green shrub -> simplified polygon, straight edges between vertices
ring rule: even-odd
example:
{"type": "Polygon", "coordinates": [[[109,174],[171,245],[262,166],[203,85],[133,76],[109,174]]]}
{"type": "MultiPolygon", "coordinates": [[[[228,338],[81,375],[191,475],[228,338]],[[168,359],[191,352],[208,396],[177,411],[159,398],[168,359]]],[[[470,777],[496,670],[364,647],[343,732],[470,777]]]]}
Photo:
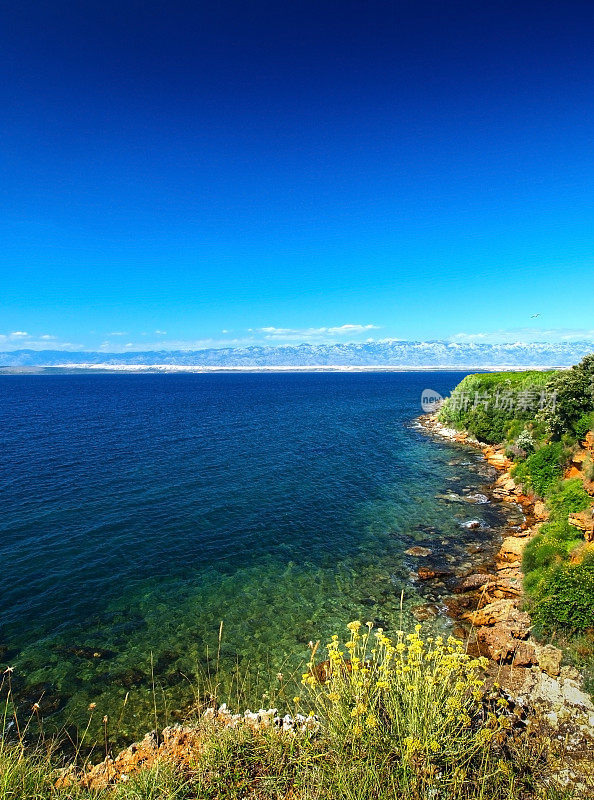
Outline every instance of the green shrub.
{"type": "Polygon", "coordinates": [[[555,395],[555,401],[550,408],[543,410],[541,417],[546,423],[553,437],[558,439],[565,433],[576,434],[576,426],[584,425],[581,421],[583,417],[594,411],[594,353],[585,357],[580,364],[574,366],[569,370],[560,371],[552,376],[547,383],[546,389],[550,396],[555,395]]]}
{"type": "Polygon", "coordinates": [[[552,372],[525,371],[514,373],[490,373],[470,375],[463,379],[443,405],[439,413],[439,421],[456,428],[466,430],[481,441],[494,444],[506,441],[513,442],[527,424],[533,424],[537,416],[540,394],[547,382],[555,374],[552,372]],[[530,401],[528,405],[521,399],[530,395],[530,401]]]}
{"type": "Polygon", "coordinates": [[[582,482],[579,478],[575,478],[562,481],[558,486],[554,487],[547,498],[547,506],[553,519],[566,519],[569,514],[581,511],[589,507],[592,503],[592,499],[584,489],[582,482]]]}
{"type": "Polygon", "coordinates": [[[528,428],[524,428],[518,436],[516,440],[516,445],[523,450],[528,455],[532,454],[535,450],[535,441],[532,433],[528,428]]]}
{"type": "Polygon", "coordinates": [[[594,565],[584,564],[575,565],[567,564],[552,571],[546,582],[546,586],[541,587],[542,595],[535,605],[532,618],[546,630],[553,630],[558,627],[565,627],[575,631],[583,631],[594,626],[594,565]]]}
{"type": "Polygon", "coordinates": [[[529,490],[543,497],[561,477],[563,473],[564,451],[561,442],[555,442],[544,446],[528,457],[525,461],[518,464],[512,470],[513,476],[529,490]]]}
{"type": "Polygon", "coordinates": [[[579,441],[584,440],[588,432],[594,429],[594,412],[590,412],[582,415],[574,425],[574,431],[579,441]]]}
{"type": "Polygon", "coordinates": [[[560,520],[547,523],[543,525],[539,534],[528,542],[523,552],[523,571],[528,579],[532,571],[546,569],[564,561],[575,547],[583,541],[580,537],[578,531],[565,520],[560,520]]]}

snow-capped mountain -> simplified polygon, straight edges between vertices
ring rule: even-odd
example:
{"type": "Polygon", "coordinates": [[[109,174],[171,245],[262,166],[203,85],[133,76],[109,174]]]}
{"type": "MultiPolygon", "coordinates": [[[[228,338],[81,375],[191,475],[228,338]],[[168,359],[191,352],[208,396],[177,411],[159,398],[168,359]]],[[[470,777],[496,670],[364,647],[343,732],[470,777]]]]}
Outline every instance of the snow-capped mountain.
{"type": "Polygon", "coordinates": [[[587,354],[594,351],[594,342],[527,343],[499,344],[475,343],[456,343],[445,341],[415,341],[387,340],[373,342],[338,344],[265,346],[179,351],[156,351],[119,353],[20,350],[0,353],[0,366],[7,367],[79,365],[165,365],[219,367],[254,367],[355,366],[446,367],[497,367],[514,366],[523,367],[568,366],[578,362],[587,354]]]}

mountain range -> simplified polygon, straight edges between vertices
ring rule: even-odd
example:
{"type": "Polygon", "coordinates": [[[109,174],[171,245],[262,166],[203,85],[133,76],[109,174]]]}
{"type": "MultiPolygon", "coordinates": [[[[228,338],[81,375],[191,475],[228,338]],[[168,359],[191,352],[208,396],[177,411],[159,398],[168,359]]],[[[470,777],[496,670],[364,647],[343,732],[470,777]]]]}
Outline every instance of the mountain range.
{"type": "Polygon", "coordinates": [[[309,344],[274,346],[256,346],[195,350],[171,350],[115,353],[82,351],[22,350],[0,352],[0,367],[21,367],[95,365],[120,366],[161,365],[194,367],[304,367],[308,366],[379,367],[524,367],[569,366],[578,362],[588,353],[594,352],[594,342],[582,341],[551,343],[511,343],[498,344],[470,342],[385,340],[361,343],[309,344]]]}

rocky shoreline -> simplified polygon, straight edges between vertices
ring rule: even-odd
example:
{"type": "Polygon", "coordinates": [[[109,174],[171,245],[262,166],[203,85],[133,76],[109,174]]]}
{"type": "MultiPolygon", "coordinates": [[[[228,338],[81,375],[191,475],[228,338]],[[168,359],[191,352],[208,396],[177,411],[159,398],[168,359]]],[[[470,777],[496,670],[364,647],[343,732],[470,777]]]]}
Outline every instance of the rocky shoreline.
{"type": "MultiPolygon", "coordinates": [[[[594,755],[594,705],[589,695],[583,691],[581,675],[573,666],[563,665],[563,652],[554,645],[541,643],[533,636],[530,616],[524,609],[522,558],[524,547],[536,535],[548,516],[544,503],[523,493],[510,474],[511,463],[502,448],[484,444],[467,434],[442,425],[435,414],[419,417],[419,423],[430,436],[481,451],[486,461],[499,472],[489,493],[493,501],[520,506],[526,519],[519,525],[509,525],[493,564],[489,564],[462,579],[454,590],[454,596],[445,601],[449,614],[457,623],[455,634],[466,639],[469,651],[488,658],[491,663],[489,670],[491,682],[500,686],[513,697],[513,702],[526,710],[530,725],[546,732],[552,742],[564,744],[566,756],[559,770],[568,781],[581,781],[587,773],[591,777],[594,755]]],[[[581,520],[571,521],[578,527],[581,520]]]]}

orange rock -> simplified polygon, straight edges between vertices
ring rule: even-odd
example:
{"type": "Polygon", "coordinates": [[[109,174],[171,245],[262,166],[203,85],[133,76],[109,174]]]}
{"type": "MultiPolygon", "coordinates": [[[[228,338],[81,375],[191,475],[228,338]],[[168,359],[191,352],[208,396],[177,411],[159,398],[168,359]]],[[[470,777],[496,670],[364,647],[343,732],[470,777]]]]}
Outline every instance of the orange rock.
{"type": "Polygon", "coordinates": [[[584,479],[584,474],[575,466],[573,465],[567,469],[564,474],[565,479],[571,479],[578,478],[582,480],[584,479]]]}
{"type": "Polygon", "coordinates": [[[538,663],[536,649],[531,643],[519,640],[513,637],[505,624],[500,623],[490,627],[480,628],[477,632],[477,642],[480,653],[494,661],[512,663],[518,666],[530,666],[538,663]]]}
{"type": "Polygon", "coordinates": [[[524,548],[528,540],[528,537],[508,537],[504,539],[497,557],[503,561],[510,562],[521,561],[524,548]]]}
{"type": "Polygon", "coordinates": [[[569,523],[583,532],[585,540],[588,542],[594,541],[594,524],[593,507],[584,511],[578,513],[570,514],[568,520],[569,523]]]}

